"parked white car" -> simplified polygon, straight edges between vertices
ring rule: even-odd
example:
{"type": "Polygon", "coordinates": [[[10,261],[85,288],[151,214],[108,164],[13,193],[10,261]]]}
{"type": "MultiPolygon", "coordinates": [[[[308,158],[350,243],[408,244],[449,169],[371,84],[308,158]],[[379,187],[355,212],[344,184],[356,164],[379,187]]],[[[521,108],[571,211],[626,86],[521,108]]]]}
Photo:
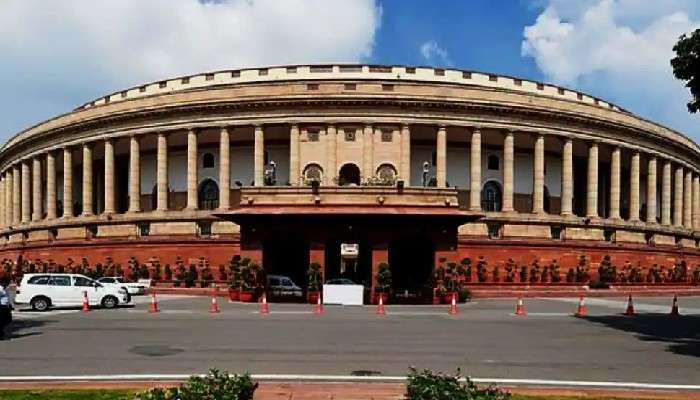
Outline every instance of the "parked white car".
{"type": "Polygon", "coordinates": [[[130,297],[126,289],[122,287],[103,285],[83,275],[73,274],[25,274],[16,291],[15,304],[28,304],[36,311],[45,311],[52,307],[75,307],[83,305],[84,293],[87,293],[88,302],[91,307],[98,306],[105,308],[113,308],[120,304],[126,304],[130,303],[130,297]]]}
{"type": "Polygon", "coordinates": [[[302,297],[303,293],[302,289],[293,282],[290,277],[279,275],[267,275],[267,282],[268,290],[272,296],[281,296],[302,297]]]}
{"type": "Polygon", "coordinates": [[[128,282],[122,277],[113,277],[106,277],[100,278],[96,281],[106,286],[124,287],[130,295],[141,295],[146,293],[147,287],[144,283],[138,282],[128,282]]]}

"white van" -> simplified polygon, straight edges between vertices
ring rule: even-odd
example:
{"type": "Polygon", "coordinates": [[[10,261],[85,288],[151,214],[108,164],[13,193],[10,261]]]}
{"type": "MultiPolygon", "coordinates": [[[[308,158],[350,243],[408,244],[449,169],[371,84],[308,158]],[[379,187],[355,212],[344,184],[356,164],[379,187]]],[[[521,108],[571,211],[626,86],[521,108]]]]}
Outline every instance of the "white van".
{"type": "Polygon", "coordinates": [[[303,290],[292,281],[288,276],[276,275],[267,275],[267,288],[272,296],[285,297],[303,297],[303,290]]]}
{"type": "Polygon", "coordinates": [[[83,275],[71,274],[49,273],[45,274],[25,274],[16,291],[15,304],[28,304],[36,311],[45,311],[52,307],[75,307],[83,305],[84,292],[87,292],[89,306],[101,306],[105,308],[113,308],[120,304],[129,304],[130,298],[125,288],[114,286],[105,286],[83,275]]]}

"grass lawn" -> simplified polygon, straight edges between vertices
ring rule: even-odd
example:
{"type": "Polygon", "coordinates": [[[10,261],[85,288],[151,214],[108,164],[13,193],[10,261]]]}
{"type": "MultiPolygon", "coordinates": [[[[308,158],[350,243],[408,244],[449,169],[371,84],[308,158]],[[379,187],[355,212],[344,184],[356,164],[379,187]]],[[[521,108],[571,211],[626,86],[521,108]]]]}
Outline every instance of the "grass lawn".
{"type": "MultiPolygon", "coordinates": [[[[65,391],[34,391],[16,390],[4,391],[0,390],[0,400],[131,400],[135,392],[127,390],[87,390],[65,391]]],[[[612,397],[576,397],[554,396],[535,396],[513,395],[512,400],[639,400],[634,398],[612,397]]]]}
{"type": "Polygon", "coordinates": [[[32,390],[12,390],[4,391],[0,390],[0,400],[122,400],[131,398],[135,392],[128,390],[78,390],[74,391],[32,390]]]}

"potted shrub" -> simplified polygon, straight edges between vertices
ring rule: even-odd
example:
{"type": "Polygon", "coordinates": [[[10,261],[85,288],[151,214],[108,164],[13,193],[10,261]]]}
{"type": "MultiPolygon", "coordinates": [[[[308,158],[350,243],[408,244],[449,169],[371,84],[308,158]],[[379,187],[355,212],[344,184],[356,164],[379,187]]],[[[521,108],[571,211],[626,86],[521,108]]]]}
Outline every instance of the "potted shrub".
{"type": "Polygon", "coordinates": [[[511,258],[509,258],[506,263],[505,266],[506,274],[505,281],[509,283],[511,283],[515,281],[515,276],[517,268],[515,261],[511,258]]]}
{"type": "Polygon", "coordinates": [[[477,263],[477,276],[478,282],[482,283],[486,282],[488,279],[487,273],[488,275],[487,269],[488,265],[486,261],[483,256],[479,256],[477,263]]]}
{"type": "Polygon", "coordinates": [[[464,258],[460,261],[460,265],[462,269],[462,274],[464,278],[464,281],[469,282],[471,282],[472,278],[471,276],[472,274],[472,269],[471,264],[472,262],[470,258],[464,258]]]}
{"type": "Polygon", "coordinates": [[[391,288],[392,281],[392,277],[390,267],[388,263],[384,262],[378,264],[378,268],[377,273],[375,280],[375,287],[373,303],[378,303],[380,296],[385,305],[391,288]]]}
{"type": "Polygon", "coordinates": [[[255,292],[258,288],[258,278],[257,276],[260,268],[257,264],[250,261],[250,259],[241,259],[240,276],[240,301],[245,302],[252,302],[255,297],[255,292]]]}
{"type": "Polygon", "coordinates": [[[319,299],[322,287],[322,278],[321,265],[315,262],[311,262],[309,266],[307,272],[307,301],[311,304],[316,304],[319,299]]]}
{"type": "Polygon", "coordinates": [[[459,291],[460,286],[459,279],[459,275],[456,263],[452,262],[448,262],[445,267],[444,290],[442,298],[444,303],[450,303],[453,297],[457,295],[459,291]]]}
{"type": "Polygon", "coordinates": [[[241,257],[238,255],[234,255],[231,259],[229,263],[229,287],[228,291],[229,295],[229,299],[232,301],[240,301],[241,279],[241,257]]]}
{"type": "Polygon", "coordinates": [[[173,274],[171,269],[170,264],[166,264],[164,268],[164,277],[165,281],[172,281],[173,274]]]}
{"type": "Polygon", "coordinates": [[[194,286],[198,276],[197,272],[196,267],[194,264],[190,264],[188,270],[186,271],[184,280],[185,282],[185,287],[190,288],[194,286]]]}

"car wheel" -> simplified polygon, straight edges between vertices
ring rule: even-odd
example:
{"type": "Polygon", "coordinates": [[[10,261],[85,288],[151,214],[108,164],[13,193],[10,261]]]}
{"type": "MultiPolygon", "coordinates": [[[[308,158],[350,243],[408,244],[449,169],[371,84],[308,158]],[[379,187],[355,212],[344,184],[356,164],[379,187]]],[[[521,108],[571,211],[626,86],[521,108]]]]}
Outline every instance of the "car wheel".
{"type": "Polygon", "coordinates": [[[103,308],[110,309],[114,308],[118,305],[118,301],[116,297],[112,296],[108,296],[104,297],[101,303],[103,308]]]}
{"type": "Polygon", "coordinates": [[[46,311],[50,308],[50,301],[48,298],[41,296],[43,297],[37,297],[31,300],[30,304],[33,310],[41,312],[46,311]]]}

